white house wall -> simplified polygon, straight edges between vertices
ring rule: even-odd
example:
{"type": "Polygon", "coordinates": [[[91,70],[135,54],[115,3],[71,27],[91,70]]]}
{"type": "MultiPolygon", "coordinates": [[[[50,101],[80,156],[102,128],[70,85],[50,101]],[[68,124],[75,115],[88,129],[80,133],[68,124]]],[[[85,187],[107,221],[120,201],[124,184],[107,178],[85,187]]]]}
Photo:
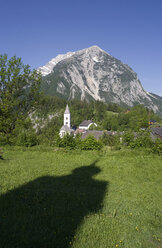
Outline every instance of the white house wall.
{"type": "Polygon", "coordinates": [[[95,123],[91,123],[87,126],[79,126],[79,130],[80,129],[88,130],[91,125],[94,124],[97,128],[97,124],[95,123]]]}

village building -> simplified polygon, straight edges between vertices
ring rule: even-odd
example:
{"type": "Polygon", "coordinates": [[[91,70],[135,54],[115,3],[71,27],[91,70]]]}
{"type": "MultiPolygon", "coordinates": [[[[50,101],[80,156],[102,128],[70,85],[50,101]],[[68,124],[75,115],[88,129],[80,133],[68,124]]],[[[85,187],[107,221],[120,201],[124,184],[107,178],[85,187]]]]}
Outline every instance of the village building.
{"type": "Polygon", "coordinates": [[[102,137],[104,133],[107,133],[108,135],[107,131],[103,131],[93,130],[87,130],[87,131],[83,133],[81,138],[84,139],[88,137],[88,136],[92,136],[97,140],[98,140],[102,137]]]}
{"type": "Polygon", "coordinates": [[[155,128],[151,128],[151,138],[154,140],[158,138],[162,140],[162,127],[157,127],[155,128]]]}
{"type": "Polygon", "coordinates": [[[95,123],[91,120],[85,120],[79,125],[79,129],[86,130],[88,130],[89,129],[91,125],[95,125],[97,128],[97,124],[95,123]]]}
{"type": "Polygon", "coordinates": [[[59,134],[61,138],[66,134],[70,134],[69,135],[73,132],[73,129],[71,129],[70,117],[70,113],[69,108],[67,103],[66,108],[64,114],[64,124],[61,128],[59,134]]]}
{"type": "MultiPolygon", "coordinates": [[[[116,134],[116,132],[112,132],[105,130],[106,131],[93,130],[89,130],[90,126],[93,125],[97,127],[97,124],[95,123],[91,120],[85,120],[78,126],[80,127],[75,130],[71,128],[71,124],[70,119],[71,121],[70,111],[67,103],[66,108],[64,114],[64,124],[61,128],[59,134],[62,139],[65,134],[70,134],[68,135],[74,134],[74,138],[77,134],[80,134],[82,139],[84,139],[88,136],[91,135],[93,136],[98,140],[102,137],[104,133],[111,136],[116,134]]],[[[156,127],[150,129],[150,133],[152,140],[158,139],[156,138],[162,139],[162,127],[156,127]]],[[[138,134],[134,133],[134,136],[137,137],[137,135],[138,134]]],[[[119,134],[123,135],[123,131],[119,134]]]]}
{"type": "MultiPolygon", "coordinates": [[[[97,124],[95,123],[91,120],[84,120],[79,126],[79,128],[74,131],[75,130],[71,129],[71,124],[70,120],[71,116],[70,115],[70,111],[67,103],[66,108],[64,114],[64,124],[61,128],[59,134],[62,139],[65,134],[69,134],[69,135],[73,133],[75,137],[76,134],[82,134],[82,135],[87,132],[88,132],[91,125],[95,125],[97,128],[97,124]]],[[[94,131],[93,132],[93,136],[94,134],[94,132],[97,132],[96,133],[95,137],[96,135],[97,137],[101,135],[102,132],[94,131]],[[98,134],[100,133],[100,135],[98,134]]],[[[86,133],[89,134],[91,133],[86,133]]]]}

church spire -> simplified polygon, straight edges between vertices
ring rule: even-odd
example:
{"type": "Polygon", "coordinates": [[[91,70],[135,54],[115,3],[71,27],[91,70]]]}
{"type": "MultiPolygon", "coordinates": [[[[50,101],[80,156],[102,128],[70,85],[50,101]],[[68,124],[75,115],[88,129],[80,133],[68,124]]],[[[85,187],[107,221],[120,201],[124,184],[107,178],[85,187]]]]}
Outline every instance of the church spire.
{"type": "Polygon", "coordinates": [[[65,114],[70,114],[69,108],[67,103],[66,108],[66,109],[64,113],[65,114]]]}

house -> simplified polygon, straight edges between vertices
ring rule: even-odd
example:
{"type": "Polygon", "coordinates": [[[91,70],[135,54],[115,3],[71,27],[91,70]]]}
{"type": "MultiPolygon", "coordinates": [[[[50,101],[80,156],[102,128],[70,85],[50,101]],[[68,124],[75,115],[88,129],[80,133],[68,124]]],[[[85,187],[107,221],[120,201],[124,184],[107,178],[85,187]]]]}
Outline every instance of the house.
{"type": "Polygon", "coordinates": [[[77,130],[71,129],[70,116],[70,111],[68,105],[66,105],[66,108],[64,114],[64,124],[61,128],[59,134],[61,138],[63,138],[65,134],[74,134],[74,138],[77,134],[80,134],[82,139],[84,139],[88,136],[90,135],[94,136],[96,140],[99,140],[103,135],[105,133],[109,135],[114,135],[115,133],[108,131],[90,130],[89,131],[89,127],[92,125],[95,125],[97,128],[97,124],[95,123],[91,120],[84,120],[79,126],[79,128],[75,129],[77,130]]]}
{"type": "Polygon", "coordinates": [[[81,129],[77,128],[74,132],[74,136],[78,135],[76,134],[81,134],[82,136],[82,133],[87,132],[83,129],[81,129]]]}
{"type": "Polygon", "coordinates": [[[102,137],[105,132],[106,134],[111,136],[112,134],[113,136],[113,133],[109,131],[105,131],[91,130],[87,130],[86,132],[82,133],[82,134],[81,138],[84,139],[88,137],[90,135],[94,136],[95,139],[98,140],[102,137]]]}
{"type": "Polygon", "coordinates": [[[59,134],[61,138],[66,134],[69,133],[67,134],[71,134],[73,131],[73,129],[71,129],[70,122],[70,113],[69,108],[67,103],[66,108],[64,114],[64,124],[61,128],[59,134]]]}
{"type": "Polygon", "coordinates": [[[149,125],[152,125],[156,123],[156,120],[150,120],[149,123],[149,125]]]}
{"type": "Polygon", "coordinates": [[[95,136],[93,137],[97,140],[99,140],[99,138],[101,138],[104,133],[104,131],[89,130],[88,130],[82,134],[81,138],[84,139],[88,137],[90,135],[95,136]]]}
{"type": "Polygon", "coordinates": [[[85,120],[79,125],[79,129],[86,130],[88,130],[89,129],[91,125],[95,125],[97,128],[97,124],[95,123],[91,120],[85,120]]]}
{"type": "Polygon", "coordinates": [[[162,127],[157,127],[155,128],[151,128],[151,136],[154,141],[157,137],[158,138],[162,140],[162,127]]]}

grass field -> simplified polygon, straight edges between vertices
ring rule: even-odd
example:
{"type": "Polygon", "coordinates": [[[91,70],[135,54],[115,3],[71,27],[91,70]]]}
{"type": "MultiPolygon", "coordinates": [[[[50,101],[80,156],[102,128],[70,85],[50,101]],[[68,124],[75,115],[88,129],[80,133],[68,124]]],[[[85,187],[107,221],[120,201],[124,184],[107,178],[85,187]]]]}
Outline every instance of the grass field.
{"type": "Polygon", "coordinates": [[[0,248],[24,248],[46,248],[50,247],[59,248],[111,248],[115,247],[130,248],[158,248],[162,247],[161,220],[161,213],[162,203],[161,192],[162,172],[161,174],[162,162],[161,157],[147,153],[146,151],[128,150],[113,151],[105,150],[101,152],[91,151],[72,151],[54,150],[54,148],[41,148],[37,147],[29,148],[22,148],[10,147],[4,149],[3,156],[4,160],[0,160],[0,187],[1,192],[0,201],[0,248]]]}

